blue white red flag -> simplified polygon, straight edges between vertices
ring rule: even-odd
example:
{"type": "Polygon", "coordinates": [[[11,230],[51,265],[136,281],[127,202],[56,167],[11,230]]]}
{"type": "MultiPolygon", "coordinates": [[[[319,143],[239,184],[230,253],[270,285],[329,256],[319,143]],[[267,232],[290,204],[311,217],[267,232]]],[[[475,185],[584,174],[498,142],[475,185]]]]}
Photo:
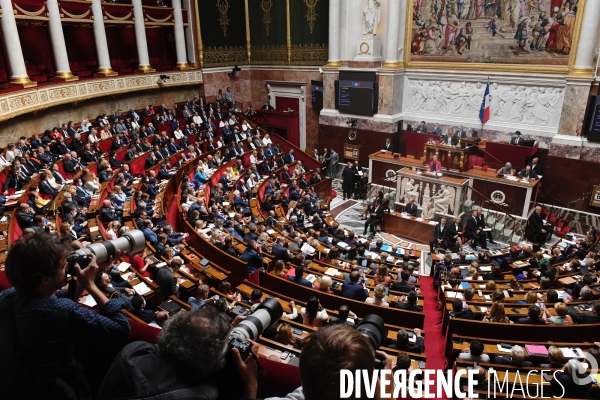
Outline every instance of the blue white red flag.
{"type": "Polygon", "coordinates": [[[490,119],[490,87],[489,82],[486,87],[481,107],[479,116],[482,123],[482,124],[486,122],[490,119]]]}

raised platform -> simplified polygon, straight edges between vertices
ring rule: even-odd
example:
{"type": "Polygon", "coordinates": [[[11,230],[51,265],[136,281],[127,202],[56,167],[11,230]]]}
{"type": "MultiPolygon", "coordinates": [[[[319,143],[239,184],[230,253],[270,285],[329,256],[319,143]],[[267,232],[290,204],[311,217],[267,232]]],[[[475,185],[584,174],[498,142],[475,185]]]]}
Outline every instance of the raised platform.
{"type": "MultiPolygon", "coordinates": [[[[496,177],[496,171],[479,167],[474,167],[466,171],[442,169],[444,176],[469,179],[469,189],[466,194],[465,200],[470,199],[481,205],[486,202],[487,197],[510,214],[526,218],[528,217],[536,200],[537,192],[536,187],[541,180],[526,182],[496,177]]],[[[369,155],[369,181],[386,187],[396,188],[397,184],[396,171],[406,167],[416,170],[426,170],[423,159],[417,159],[413,156],[395,158],[391,152],[377,152],[369,155]]],[[[483,208],[497,209],[493,204],[487,204],[483,208]]]]}

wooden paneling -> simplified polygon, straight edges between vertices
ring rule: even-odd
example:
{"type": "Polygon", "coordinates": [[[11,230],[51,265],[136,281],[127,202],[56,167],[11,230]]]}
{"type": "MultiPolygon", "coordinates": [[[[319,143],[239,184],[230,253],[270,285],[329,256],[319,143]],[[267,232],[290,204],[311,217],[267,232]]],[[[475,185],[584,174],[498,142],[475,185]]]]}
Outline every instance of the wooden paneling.
{"type": "Polygon", "coordinates": [[[356,129],[352,129],[357,132],[357,139],[353,141],[348,140],[348,133],[351,129],[350,126],[339,127],[319,124],[319,149],[321,153],[324,148],[334,148],[340,155],[340,161],[344,161],[343,156],[343,147],[344,143],[349,143],[361,145],[359,162],[364,166],[368,166],[368,155],[373,153],[382,149],[387,138],[392,139],[394,134],[375,131],[356,129]]]}

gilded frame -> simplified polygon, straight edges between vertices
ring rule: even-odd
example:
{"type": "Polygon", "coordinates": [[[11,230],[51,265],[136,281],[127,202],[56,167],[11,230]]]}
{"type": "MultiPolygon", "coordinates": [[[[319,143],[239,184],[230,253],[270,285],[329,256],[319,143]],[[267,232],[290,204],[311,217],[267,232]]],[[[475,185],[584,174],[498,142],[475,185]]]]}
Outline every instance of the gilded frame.
{"type": "MultiPolygon", "coordinates": [[[[578,11],[575,24],[572,49],[569,55],[568,65],[564,66],[539,64],[512,64],[508,63],[504,64],[480,63],[440,62],[411,61],[411,53],[413,32],[412,31],[412,24],[414,8],[414,0],[407,0],[407,5],[405,26],[404,63],[405,68],[445,70],[482,71],[490,71],[499,72],[503,71],[516,72],[532,72],[554,74],[570,74],[575,73],[574,68],[581,31],[583,16],[586,10],[587,0],[579,0],[578,5],[578,11]]],[[[580,71],[584,75],[588,75],[588,71],[580,71]]]]}
{"type": "Polygon", "coordinates": [[[600,207],[600,185],[594,185],[591,192],[590,201],[589,205],[595,207],[600,207]]]}

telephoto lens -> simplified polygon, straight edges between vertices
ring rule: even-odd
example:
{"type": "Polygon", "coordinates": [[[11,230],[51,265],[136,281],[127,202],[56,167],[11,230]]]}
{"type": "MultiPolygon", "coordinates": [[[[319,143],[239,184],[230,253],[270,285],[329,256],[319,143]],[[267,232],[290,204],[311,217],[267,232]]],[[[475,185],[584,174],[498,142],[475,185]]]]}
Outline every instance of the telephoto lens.
{"type": "Polygon", "coordinates": [[[262,333],[268,327],[279,320],[283,314],[283,310],[281,305],[275,298],[270,298],[261,303],[253,313],[231,330],[230,335],[229,344],[230,350],[234,347],[238,349],[243,360],[245,360],[250,353],[251,345],[246,339],[256,340],[262,333]]]}
{"type": "MultiPolygon", "coordinates": [[[[387,329],[383,318],[375,314],[369,314],[363,318],[363,320],[357,325],[356,330],[368,339],[374,350],[377,351],[384,342],[387,337],[387,329]]],[[[376,354],[375,357],[375,369],[382,369],[385,361],[376,354]]]]}
{"type": "Polygon", "coordinates": [[[117,239],[91,244],[78,250],[71,252],[67,258],[70,268],[77,262],[81,269],[88,267],[90,260],[88,257],[89,254],[95,254],[98,265],[108,260],[111,256],[114,257],[119,250],[123,253],[131,254],[142,251],[145,247],[146,241],[142,230],[132,230],[117,239]]]}

